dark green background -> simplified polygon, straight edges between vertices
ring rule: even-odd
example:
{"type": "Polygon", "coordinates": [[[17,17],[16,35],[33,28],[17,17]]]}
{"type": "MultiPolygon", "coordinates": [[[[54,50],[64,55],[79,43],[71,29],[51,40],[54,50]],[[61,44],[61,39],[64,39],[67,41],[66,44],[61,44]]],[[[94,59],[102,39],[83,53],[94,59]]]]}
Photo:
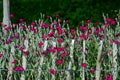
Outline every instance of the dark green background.
{"type": "MultiPolygon", "coordinates": [[[[40,18],[40,13],[44,13],[45,15],[49,15],[53,17],[55,17],[55,13],[56,15],[57,13],[61,15],[61,19],[69,19],[69,23],[72,24],[77,25],[75,26],[80,25],[81,21],[84,20],[84,21],[88,19],[92,20],[92,22],[102,22],[103,20],[102,13],[109,14],[110,17],[112,18],[116,17],[117,11],[114,10],[120,10],[120,0],[10,0],[11,6],[10,5],[11,14],[12,12],[15,16],[15,18],[13,20],[14,22],[18,22],[19,18],[23,18],[28,22],[26,23],[30,23],[30,22],[40,18]]],[[[2,22],[2,1],[0,1],[0,19],[2,22]]]]}

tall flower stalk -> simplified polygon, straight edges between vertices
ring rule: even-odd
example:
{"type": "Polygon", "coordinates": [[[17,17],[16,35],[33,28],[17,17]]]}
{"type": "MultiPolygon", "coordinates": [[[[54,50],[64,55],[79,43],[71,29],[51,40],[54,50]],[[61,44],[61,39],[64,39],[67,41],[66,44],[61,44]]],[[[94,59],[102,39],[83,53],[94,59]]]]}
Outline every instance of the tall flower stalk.
{"type": "Polygon", "coordinates": [[[68,70],[66,73],[67,75],[66,80],[72,80],[71,72],[72,68],[72,64],[74,63],[73,55],[74,45],[75,40],[73,39],[70,46],[70,57],[69,61],[68,70]]]}
{"type": "MultiPolygon", "coordinates": [[[[85,63],[85,40],[83,40],[83,54],[82,52],[83,58],[83,63],[85,63]]],[[[82,76],[82,80],[85,80],[85,68],[83,66],[82,76]]]]}
{"type": "Polygon", "coordinates": [[[100,80],[101,67],[102,60],[101,59],[102,53],[103,41],[101,40],[99,44],[98,52],[97,56],[96,67],[96,77],[95,75],[96,80],[100,80]]]}
{"type": "MultiPolygon", "coordinates": [[[[42,71],[42,67],[44,60],[44,56],[41,56],[40,63],[40,65],[38,69],[38,73],[37,80],[42,80],[40,79],[41,77],[42,71]]],[[[44,46],[43,51],[46,51],[48,43],[47,39],[44,43],[44,46]]]]}
{"type": "Polygon", "coordinates": [[[12,76],[14,64],[12,64],[12,63],[14,59],[13,57],[15,53],[15,49],[14,46],[15,46],[13,42],[11,45],[11,49],[9,61],[9,65],[8,69],[7,80],[12,80],[12,76]]]}
{"type": "MultiPolygon", "coordinates": [[[[55,63],[57,56],[56,57],[57,52],[53,54],[52,55],[52,68],[55,69],[56,67],[55,63]]],[[[56,41],[53,40],[52,43],[53,48],[56,48],[56,41]]],[[[52,75],[52,80],[55,80],[55,75],[52,75]]]]}
{"type": "Polygon", "coordinates": [[[117,61],[117,55],[118,49],[117,48],[117,44],[113,43],[113,63],[112,61],[113,65],[112,64],[113,68],[113,73],[112,71],[113,75],[113,80],[116,80],[117,78],[117,64],[118,66],[117,61]]]}
{"type": "MultiPolygon", "coordinates": [[[[23,55],[22,58],[22,66],[24,70],[26,70],[27,62],[26,55],[23,55]]],[[[28,44],[28,39],[25,39],[24,42],[25,49],[22,51],[27,52],[28,52],[28,46],[29,42],[28,44]]],[[[25,73],[21,74],[21,80],[25,80],[25,74],[23,74],[25,73]]]]}

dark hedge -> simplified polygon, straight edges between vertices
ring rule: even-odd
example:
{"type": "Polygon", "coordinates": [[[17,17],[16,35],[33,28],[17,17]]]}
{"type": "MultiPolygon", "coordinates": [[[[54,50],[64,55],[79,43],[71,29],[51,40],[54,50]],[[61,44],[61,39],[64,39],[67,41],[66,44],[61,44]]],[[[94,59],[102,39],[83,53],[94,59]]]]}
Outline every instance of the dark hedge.
{"type": "MultiPolygon", "coordinates": [[[[102,0],[10,0],[11,5],[10,10],[11,8],[11,14],[12,12],[15,16],[16,17],[12,20],[17,23],[19,18],[23,18],[28,22],[26,23],[30,23],[30,22],[40,18],[40,13],[44,13],[45,15],[49,15],[53,17],[55,17],[55,14],[60,14],[62,19],[69,19],[70,22],[68,23],[72,24],[77,25],[75,26],[80,25],[81,21],[84,20],[84,21],[88,19],[92,20],[94,22],[103,21],[102,13],[104,12],[105,14],[109,14],[110,17],[116,17],[117,12],[115,12],[115,10],[119,10],[120,8],[120,0],[104,0],[106,1],[102,0]]],[[[0,5],[0,11],[1,11],[0,16],[0,20],[2,20],[2,6],[0,5]]],[[[1,4],[3,3],[0,3],[1,4]]]]}

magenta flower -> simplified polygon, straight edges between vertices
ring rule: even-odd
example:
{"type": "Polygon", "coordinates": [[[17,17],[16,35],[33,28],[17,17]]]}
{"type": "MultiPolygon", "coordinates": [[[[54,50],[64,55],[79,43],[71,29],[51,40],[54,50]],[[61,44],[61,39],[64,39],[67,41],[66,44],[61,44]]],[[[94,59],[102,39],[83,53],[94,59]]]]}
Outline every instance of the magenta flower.
{"type": "Polygon", "coordinates": [[[14,14],[10,14],[10,18],[14,18],[14,14]]]}
{"type": "Polygon", "coordinates": [[[100,28],[100,32],[101,32],[105,31],[105,28],[100,28]]]}
{"type": "Polygon", "coordinates": [[[65,23],[68,24],[69,20],[65,20],[65,23]]]}
{"type": "Polygon", "coordinates": [[[67,52],[65,52],[59,55],[63,58],[69,55],[71,53],[67,52]]]}
{"type": "Polygon", "coordinates": [[[112,25],[116,24],[116,21],[115,20],[110,18],[106,18],[106,22],[111,24],[112,25]]]}
{"type": "Polygon", "coordinates": [[[106,53],[106,54],[110,54],[111,50],[107,50],[106,53]]]}
{"type": "Polygon", "coordinates": [[[27,51],[23,51],[24,56],[25,55],[28,55],[29,53],[28,49],[27,51]]]}
{"type": "Polygon", "coordinates": [[[17,60],[13,60],[12,63],[13,64],[17,64],[19,62],[17,60]]]}
{"type": "Polygon", "coordinates": [[[91,73],[94,73],[95,71],[94,67],[93,69],[92,67],[90,70],[91,73]]]}
{"type": "Polygon", "coordinates": [[[20,47],[19,50],[22,51],[25,49],[22,47],[20,47]]]}
{"type": "Polygon", "coordinates": [[[42,34],[42,39],[47,39],[47,36],[43,35],[42,34]]]}
{"type": "Polygon", "coordinates": [[[82,26],[81,27],[80,25],[79,30],[83,31],[87,31],[88,29],[88,27],[82,26]]]}
{"type": "Polygon", "coordinates": [[[60,14],[56,14],[56,17],[60,17],[60,14]]]}
{"type": "Polygon", "coordinates": [[[39,42],[38,45],[40,47],[42,47],[43,43],[44,42],[39,42]]]}
{"type": "Polygon", "coordinates": [[[33,30],[34,34],[39,32],[38,31],[38,30],[35,29],[33,30]]]}
{"type": "Polygon", "coordinates": [[[99,34],[101,32],[97,29],[95,29],[94,32],[94,34],[99,34]]]}
{"type": "Polygon", "coordinates": [[[103,26],[107,27],[111,25],[107,23],[102,25],[105,25],[103,26]]]}
{"type": "Polygon", "coordinates": [[[59,23],[56,21],[54,21],[53,24],[57,25],[59,23]]]}
{"type": "Polygon", "coordinates": [[[75,34],[75,30],[73,29],[71,29],[71,34],[74,35],[75,34]]]}
{"type": "Polygon", "coordinates": [[[49,37],[53,37],[55,33],[56,32],[52,32],[48,34],[49,37]]]}
{"type": "Polygon", "coordinates": [[[4,54],[0,53],[0,58],[4,56],[2,55],[4,54]]]}
{"type": "Polygon", "coordinates": [[[23,20],[25,19],[21,18],[19,19],[20,23],[23,23],[25,21],[23,20]]]}
{"type": "Polygon", "coordinates": [[[44,23],[42,23],[41,28],[48,28],[50,26],[48,24],[44,23]]]}
{"type": "Polygon", "coordinates": [[[63,60],[60,59],[57,61],[57,64],[60,64],[58,65],[63,64],[63,60]]]}
{"type": "Polygon", "coordinates": [[[50,19],[51,16],[47,15],[49,16],[46,16],[46,18],[50,19]]]}
{"type": "Polygon", "coordinates": [[[58,29],[58,33],[60,36],[63,32],[63,30],[61,28],[59,31],[58,29]]]}
{"type": "Polygon", "coordinates": [[[4,30],[8,31],[12,28],[9,27],[5,27],[4,30]]]}
{"type": "Polygon", "coordinates": [[[38,25],[37,24],[36,22],[32,22],[30,25],[34,27],[38,25]]]}
{"type": "Polygon", "coordinates": [[[56,72],[55,70],[51,68],[49,71],[51,74],[56,75],[57,74],[57,70],[56,72]]]}
{"type": "Polygon", "coordinates": [[[50,52],[54,53],[57,52],[57,49],[58,48],[54,47],[49,49],[50,51],[50,52]]]}
{"type": "Polygon", "coordinates": [[[19,25],[17,24],[13,24],[13,27],[17,27],[19,25]]]}
{"type": "Polygon", "coordinates": [[[20,38],[19,34],[17,33],[16,32],[13,36],[13,38],[18,39],[20,38]]]}
{"type": "Polygon", "coordinates": [[[114,40],[115,45],[116,44],[119,44],[119,41],[118,40],[114,40]]]}
{"type": "Polygon", "coordinates": [[[14,70],[14,72],[20,71],[24,71],[24,69],[21,65],[20,67],[16,67],[12,70],[14,70]]]}
{"type": "Polygon", "coordinates": [[[101,79],[104,80],[113,80],[113,79],[112,75],[108,74],[107,74],[101,79]]]}
{"type": "Polygon", "coordinates": [[[58,50],[56,51],[61,52],[63,51],[67,48],[65,47],[60,47],[56,49],[58,50]]]}
{"type": "Polygon", "coordinates": [[[81,65],[84,69],[85,67],[86,69],[87,65],[86,63],[82,63],[81,65]]]}
{"type": "Polygon", "coordinates": [[[57,30],[61,30],[63,28],[61,26],[57,26],[56,28],[57,30]]]}
{"type": "Polygon", "coordinates": [[[26,27],[23,25],[19,27],[22,28],[20,29],[26,30],[26,27]]]}
{"type": "Polygon", "coordinates": [[[88,25],[91,21],[92,20],[87,20],[86,22],[88,25]]]}
{"type": "Polygon", "coordinates": [[[80,37],[82,39],[86,39],[87,38],[87,34],[81,34],[80,37]]]}
{"type": "Polygon", "coordinates": [[[60,45],[63,41],[63,39],[58,39],[57,41],[60,45]]]}

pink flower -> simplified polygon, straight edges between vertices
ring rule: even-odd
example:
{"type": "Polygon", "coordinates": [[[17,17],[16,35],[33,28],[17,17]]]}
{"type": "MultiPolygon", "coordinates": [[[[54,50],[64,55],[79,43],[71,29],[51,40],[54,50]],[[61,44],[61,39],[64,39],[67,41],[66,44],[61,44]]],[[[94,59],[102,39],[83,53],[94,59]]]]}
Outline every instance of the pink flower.
{"type": "Polygon", "coordinates": [[[65,20],[65,23],[68,24],[69,20],[65,20]]]}
{"type": "Polygon", "coordinates": [[[38,32],[39,31],[35,29],[33,30],[34,34],[38,32]]]}
{"type": "Polygon", "coordinates": [[[91,73],[94,73],[95,71],[94,67],[93,69],[92,67],[90,70],[91,73]]]}
{"type": "Polygon", "coordinates": [[[63,51],[67,48],[65,47],[60,47],[56,49],[58,50],[56,51],[61,52],[63,51]]]}
{"type": "Polygon", "coordinates": [[[50,47],[50,52],[54,53],[57,52],[57,48],[55,47],[51,48],[50,47]]]}
{"type": "Polygon", "coordinates": [[[63,64],[63,60],[60,59],[57,61],[57,64],[60,64],[58,65],[63,64]]]}
{"type": "Polygon", "coordinates": [[[106,74],[103,78],[102,80],[113,80],[113,79],[112,75],[108,74],[106,74]]]}
{"type": "Polygon", "coordinates": [[[43,43],[44,42],[39,42],[38,45],[40,47],[42,47],[43,43]]]}
{"type": "Polygon", "coordinates": [[[56,75],[57,74],[57,70],[56,72],[55,70],[51,68],[49,71],[51,74],[56,75]]]}
{"type": "Polygon", "coordinates": [[[82,63],[81,66],[85,68],[87,67],[87,64],[86,63],[82,63]]]}
{"type": "Polygon", "coordinates": [[[47,36],[43,35],[42,34],[42,39],[47,39],[47,36]]]}
{"type": "Polygon", "coordinates": [[[91,21],[92,20],[87,20],[86,22],[88,25],[91,21]]]}
{"type": "Polygon", "coordinates": [[[17,60],[13,60],[12,63],[13,64],[17,64],[19,62],[17,60]]]}
{"type": "Polygon", "coordinates": [[[57,41],[60,45],[63,41],[63,39],[58,39],[57,41]]]}
{"type": "Polygon", "coordinates": [[[74,35],[75,34],[75,30],[73,29],[71,29],[71,34],[74,35]]]}
{"type": "Polygon", "coordinates": [[[110,54],[111,50],[107,50],[106,53],[106,54],[110,54]]]}
{"type": "Polygon", "coordinates": [[[4,54],[0,53],[0,58],[4,56],[2,55],[4,54]]]}
{"type": "Polygon", "coordinates": [[[20,47],[19,50],[22,51],[25,49],[22,47],[20,47]]]}
{"type": "Polygon", "coordinates": [[[14,18],[14,15],[12,14],[10,14],[10,18],[14,18]]]}
{"type": "Polygon", "coordinates": [[[55,33],[56,32],[52,32],[48,34],[49,37],[53,37],[55,33]]]}
{"type": "Polygon", "coordinates": [[[17,27],[19,25],[17,24],[13,24],[13,27],[17,27]]]}
{"type": "Polygon", "coordinates": [[[63,32],[63,30],[61,28],[59,31],[58,29],[58,33],[60,36],[63,32]]]}
{"type": "Polygon", "coordinates": [[[14,14],[10,14],[10,18],[14,18],[14,14]]]}
{"type": "Polygon", "coordinates": [[[53,24],[57,25],[59,23],[56,21],[54,21],[53,24]]]}
{"type": "Polygon", "coordinates": [[[115,45],[116,44],[119,44],[119,41],[118,40],[114,40],[115,45]]]}
{"type": "Polygon", "coordinates": [[[24,69],[21,65],[20,67],[16,67],[12,70],[14,70],[14,72],[19,71],[24,71],[24,69]]]}
{"type": "Polygon", "coordinates": [[[20,23],[23,23],[25,21],[23,20],[25,19],[21,18],[19,19],[20,23]]]}
{"type": "Polygon", "coordinates": [[[19,27],[22,28],[20,29],[26,30],[26,27],[24,25],[19,27]]]}
{"type": "Polygon", "coordinates": [[[13,36],[13,38],[19,39],[19,37],[20,37],[18,33],[15,33],[13,36]]]}
{"type": "Polygon", "coordinates": [[[5,27],[4,30],[8,31],[12,28],[9,27],[5,27]]]}
{"type": "Polygon", "coordinates": [[[100,30],[96,27],[94,27],[94,34],[99,34],[100,32],[100,30]]]}
{"type": "Polygon", "coordinates": [[[46,16],[46,18],[50,19],[51,16],[47,15],[49,16],[46,16]]]}
{"type": "Polygon", "coordinates": [[[28,49],[27,51],[23,51],[24,56],[25,55],[28,55],[29,53],[28,49]]]}
{"type": "Polygon", "coordinates": [[[100,28],[100,32],[101,32],[105,31],[105,28],[100,28]]]}
{"type": "Polygon", "coordinates": [[[106,22],[111,24],[112,25],[116,24],[116,21],[115,20],[110,18],[106,18],[106,22]]]}
{"type": "Polygon", "coordinates": [[[63,58],[69,55],[71,53],[67,52],[65,52],[59,55],[63,58]]]}
{"type": "Polygon", "coordinates": [[[80,37],[82,39],[86,39],[87,38],[87,34],[81,34],[80,37]]]}
{"type": "Polygon", "coordinates": [[[38,25],[37,24],[36,22],[32,22],[30,25],[34,27],[38,25]]]}
{"type": "Polygon", "coordinates": [[[107,27],[111,25],[107,23],[102,25],[105,25],[103,26],[107,27]]]}
{"type": "Polygon", "coordinates": [[[44,23],[42,23],[41,28],[48,28],[50,26],[48,24],[44,23]]]}
{"type": "Polygon", "coordinates": [[[56,17],[60,17],[60,14],[56,14],[56,17]]]}
{"type": "Polygon", "coordinates": [[[57,26],[56,28],[57,30],[61,30],[63,28],[61,26],[57,26]]]}

